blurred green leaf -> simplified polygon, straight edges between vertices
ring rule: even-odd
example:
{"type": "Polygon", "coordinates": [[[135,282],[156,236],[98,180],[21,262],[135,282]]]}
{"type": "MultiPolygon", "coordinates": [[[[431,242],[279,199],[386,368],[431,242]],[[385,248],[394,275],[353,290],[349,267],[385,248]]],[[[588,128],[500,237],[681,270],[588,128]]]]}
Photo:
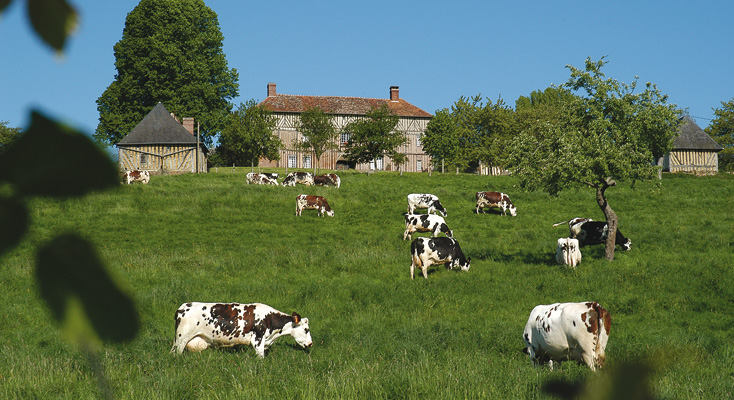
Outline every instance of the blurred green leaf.
{"type": "Polygon", "coordinates": [[[9,5],[11,0],[0,0],[0,13],[9,5]]]}
{"type": "Polygon", "coordinates": [[[16,199],[0,197],[0,254],[1,254],[17,245],[27,230],[29,222],[27,209],[23,203],[16,199]]]}
{"type": "Polygon", "coordinates": [[[62,51],[68,36],[76,29],[78,22],[78,13],[64,0],[27,0],[29,18],[34,29],[41,38],[45,42],[58,52],[62,51]]]}
{"type": "Polygon", "coordinates": [[[80,132],[52,120],[33,110],[31,117],[31,125],[16,143],[0,159],[0,181],[7,181],[13,184],[21,195],[53,196],[80,196],[92,191],[114,186],[119,183],[117,168],[108,155],[89,138],[80,132]]]}
{"type": "Polygon", "coordinates": [[[132,340],[138,331],[140,322],[132,299],[121,290],[107,271],[90,243],[76,234],[67,233],[58,237],[40,249],[37,255],[36,275],[42,297],[50,308],[55,319],[66,327],[65,320],[73,317],[73,312],[66,311],[80,302],[93,328],[103,341],[122,342],[132,340]]]}

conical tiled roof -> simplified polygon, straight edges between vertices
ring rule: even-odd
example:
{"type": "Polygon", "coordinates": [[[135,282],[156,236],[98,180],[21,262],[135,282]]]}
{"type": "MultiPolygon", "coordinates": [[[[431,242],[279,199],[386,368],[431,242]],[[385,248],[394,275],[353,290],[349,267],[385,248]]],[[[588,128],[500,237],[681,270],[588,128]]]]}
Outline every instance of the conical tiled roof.
{"type": "Polygon", "coordinates": [[[190,133],[177,121],[173,117],[163,105],[160,101],[141,121],[133,130],[118,143],[118,146],[133,145],[156,144],[191,144],[196,145],[196,137],[190,133]]]}
{"type": "Polygon", "coordinates": [[[716,142],[688,116],[683,116],[678,132],[678,136],[674,140],[673,145],[674,149],[681,150],[703,150],[720,151],[724,148],[716,142]]]}

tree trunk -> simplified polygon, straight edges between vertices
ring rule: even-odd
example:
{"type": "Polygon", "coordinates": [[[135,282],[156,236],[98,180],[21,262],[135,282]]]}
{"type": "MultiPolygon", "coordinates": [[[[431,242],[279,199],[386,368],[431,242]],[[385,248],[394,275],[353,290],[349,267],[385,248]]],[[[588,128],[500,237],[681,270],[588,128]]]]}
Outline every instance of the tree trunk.
{"type": "Polygon", "coordinates": [[[605,196],[605,192],[608,187],[616,185],[616,182],[607,177],[604,183],[596,187],[596,199],[599,206],[605,216],[608,227],[608,234],[605,246],[605,259],[613,262],[616,242],[616,235],[618,218],[615,212],[609,205],[605,196]]]}

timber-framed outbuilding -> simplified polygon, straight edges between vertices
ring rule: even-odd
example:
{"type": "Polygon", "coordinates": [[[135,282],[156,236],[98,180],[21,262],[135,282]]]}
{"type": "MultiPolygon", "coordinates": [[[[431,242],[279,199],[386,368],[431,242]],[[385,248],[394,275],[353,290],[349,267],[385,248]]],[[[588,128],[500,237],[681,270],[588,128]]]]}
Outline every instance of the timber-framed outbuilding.
{"type": "Polygon", "coordinates": [[[194,119],[189,117],[183,119],[183,123],[179,122],[160,102],[141,120],[136,127],[117,144],[119,165],[120,170],[143,170],[148,171],[152,174],[171,174],[207,172],[207,148],[198,138],[194,129],[194,119]]]}
{"type": "Polygon", "coordinates": [[[332,117],[337,131],[341,132],[336,149],[325,152],[320,158],[318,168],[324,169],[395,170],[410,172],[425,172],[430,168],[430,157],[424,152],[420,141],[432,116],[432,115],[400,98],[398,86],[390,86],[390,97],[385,99],[353,97],[286,95],[276,93],[276,83],[267,83],[267,98],[259,104],[270,110],[277,119],[277,125],[273,134],[278,136],[283,144],[283,148],[279,149],[280,161],[271,161],[264,159],[260,161],[260,166],[308,169],[313,169],[315,161],[311,153],[297,149],[294,144],[304,141],[303,135],[297,130],[300,113],[317,106],[332,117]],[[341,131],[351,122],[364,118],[369,111],[382,105],[386,106],[400,117],[396,130],[404,133],[407,142],[399,150],[407,155],[405,164],[398,165],[388,158],[374,160],[370,163],[354,164],[344,159],[345,146],[349,138],[349,134],[341,131]]]}
{"type": "Polygon", "coordinates": [[[698,175],[706,175],[718,173],[718,153],[724,148],[715,141],[688,116],[684,116],[681,121],[678,131],[673,143],[673,150],[664,157],[663,166],[663,171],[670,172],[679,172],[692,173],[698,175]]]}

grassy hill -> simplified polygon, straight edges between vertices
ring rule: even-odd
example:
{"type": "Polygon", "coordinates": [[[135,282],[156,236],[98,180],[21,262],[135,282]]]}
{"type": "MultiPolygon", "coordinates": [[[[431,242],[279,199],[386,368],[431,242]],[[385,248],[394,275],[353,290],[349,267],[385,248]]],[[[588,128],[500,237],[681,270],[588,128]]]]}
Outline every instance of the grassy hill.
{"type": "Polygon", "coordinates": [[[572,387],[586,381],[602,393],[624,387],[624,371],[648,370],[651,389],[658,398],[732,398],[734,380],[734,178],[724,175],[713,177],[665,176],[659,188],[650,183],[624,184],[607,190],[609,202],[619,216],[620,230],[633,241],[631,252],[617,251],[613,263],[603,259],[603,245],[583,248],[583,260],[577,271],[554,263],[556,239],[569,235],[567,226],[552,228],[551,224],[579,216],[603,220],[591,189],[569,190],[554,198],[540,192],[521,192],[511,177],[442,174],[342,173],[342,188],[247,186],[244,172],[221,171],[204,175],[154,176],[149,185],[122,186],[114,190],[71,200],[36,199],[30,204],[32,225],[22,244],[0,258],[0,294],[5,306],[0,318],[0,398],[97,398],[99,393],[94,374],[83,354],[65,340],[39,297],[34,277],[35,248],[59,233],[73,230],[92,240],[108,267],[134,297],[142,323],[138,337],[129,344],[104,346],[100,359],[113,393],[119,398],[547,398],[543,387],[572,387]],[[314,345],[308,353],[296,347],[291,337],[278,339],[262,361],[251,348],[172,355],[175,309],[187,301],[262,302],[288,313],[295,311],[310,320],[314,345]],[[535,304],[596,300],[612,313],[612,324],[605,369],[595,374],[571,361],[553,369],[533,365],[523,353],[522,330],[535,304]],[[402,240],[407,193],[436,193],[448,211],[446,220],[471,262],[470,272],[432,268],[427,279],[409,279],[410,242],[402,240]],[[515,218],[494,212],[474,215],[474,193],[482,189],[508,192],[519,211],[515,218]],[[325,195],[335,212],[335,218],[318,218],[314,210],[295,217],[295,197],[301,193],[325,195]]]}

